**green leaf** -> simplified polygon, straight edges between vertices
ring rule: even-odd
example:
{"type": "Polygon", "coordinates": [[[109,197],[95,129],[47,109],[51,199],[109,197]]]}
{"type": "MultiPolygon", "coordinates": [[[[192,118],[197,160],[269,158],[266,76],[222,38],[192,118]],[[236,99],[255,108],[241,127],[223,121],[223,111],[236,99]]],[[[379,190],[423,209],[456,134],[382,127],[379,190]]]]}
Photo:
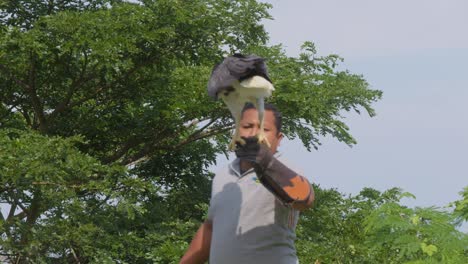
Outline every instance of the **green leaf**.
{"type": "Polygon", "coordinates": [[[430,245],[432,244],[427,245],[426,243],[420,243],[422,251],[428,255],[428,256],[432,256],[433,254],[437,252],[437,247],[434,245],[430,245]]]}

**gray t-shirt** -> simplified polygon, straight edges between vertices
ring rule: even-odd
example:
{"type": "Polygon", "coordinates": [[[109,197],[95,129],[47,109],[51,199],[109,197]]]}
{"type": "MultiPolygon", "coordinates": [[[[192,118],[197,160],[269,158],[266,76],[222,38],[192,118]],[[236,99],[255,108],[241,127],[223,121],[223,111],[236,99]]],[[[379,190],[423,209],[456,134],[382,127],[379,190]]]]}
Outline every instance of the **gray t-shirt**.
{"type": "MultiPolygon", "coordinates": [[[[210,252],[210,264],[247,264],[251,263],[260,264],[293,264],[298,263],[294,243],[295,237],[295,228],[298,220],[299,212],[295,209],[286,207],[260,183],[253,169],[240,174],[239,159],[235,159],[230,165],[217,172],[213,180],[211,200],[207,218],[213,222],[213,228],[210,252]]],[[[285,163],[277,154],[277,157],[281,162],[285,163]]]]}

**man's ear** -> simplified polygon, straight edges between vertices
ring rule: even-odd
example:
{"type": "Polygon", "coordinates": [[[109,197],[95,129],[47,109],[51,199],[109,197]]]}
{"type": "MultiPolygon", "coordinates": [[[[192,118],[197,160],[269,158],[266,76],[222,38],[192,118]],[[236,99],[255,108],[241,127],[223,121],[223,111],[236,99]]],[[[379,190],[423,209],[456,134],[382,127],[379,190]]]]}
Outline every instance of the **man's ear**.
{"type": "Polygon", "coordinates": [[[285,135],[281,132],[279,132],[277,136],[278,140],[278,146],[279,146],[284,136],[285,135]]]}

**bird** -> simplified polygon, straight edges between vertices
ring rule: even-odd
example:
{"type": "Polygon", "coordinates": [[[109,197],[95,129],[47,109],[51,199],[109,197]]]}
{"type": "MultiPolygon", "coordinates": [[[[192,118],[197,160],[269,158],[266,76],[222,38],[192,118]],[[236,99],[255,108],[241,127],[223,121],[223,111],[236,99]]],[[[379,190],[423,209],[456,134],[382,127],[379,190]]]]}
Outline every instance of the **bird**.
{"type": "Polygon", "coordinates": [[[235,121],[235,128],[229,148],[231,150],[235,150],[237,141],[244,146],[245,140],[240,137],[239,130],[242,112],[246,103],[252,103],[256,107],[259,117],[260,129],[258,135],[258,142],[270,145],[264,133],[264,108],[265,98],[270,97],[275,89],[268,75],[265,59],[256,55],[244,55],[236,53],[231,56],[226,57],[222,62],[214,66],[207,87],[208,95],[216,100],[221,98],[229,109],[235,121]]]}

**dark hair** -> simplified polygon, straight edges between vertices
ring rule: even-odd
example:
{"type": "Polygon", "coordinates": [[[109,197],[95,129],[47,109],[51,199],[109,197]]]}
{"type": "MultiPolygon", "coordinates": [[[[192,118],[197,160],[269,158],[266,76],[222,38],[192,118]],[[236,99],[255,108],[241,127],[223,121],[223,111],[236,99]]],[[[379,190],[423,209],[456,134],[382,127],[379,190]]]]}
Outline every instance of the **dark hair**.
{"type": "MultiPolygon", "coordinates": [[[[282,115],[280,111],[274,105],[269,103],[265,103],[264,105],[264,109],[267,110],[272,111],[274,115],[275,119],[275,125],[277,129],[277,132],[280,133],[282,128],[282,115]]],[[[247,110],[252,109],[256,109],[255,105],[251,103],[246,103],[243,109],[242,110],[242,115],[247,110]]]]}

